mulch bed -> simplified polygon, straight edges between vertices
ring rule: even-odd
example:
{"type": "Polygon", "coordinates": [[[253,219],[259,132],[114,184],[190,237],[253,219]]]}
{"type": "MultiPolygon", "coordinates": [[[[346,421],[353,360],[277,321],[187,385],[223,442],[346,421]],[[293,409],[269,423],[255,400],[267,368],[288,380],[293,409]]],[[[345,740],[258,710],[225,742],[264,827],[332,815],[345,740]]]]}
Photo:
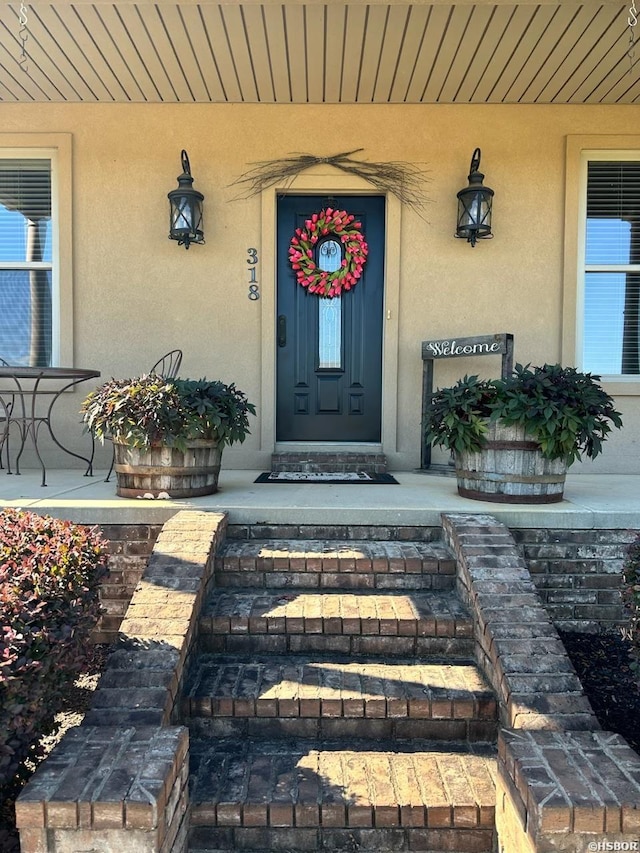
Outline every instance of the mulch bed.
{"type": "Polygon", "coordinates": [[[632,670],[631,644],[618,632],[591,634],[572,632],[559,632],[562,640],[600,724],[604,730],[618,733],[626,739],[630,746],[640,753],[640,675],[632,670]]]}

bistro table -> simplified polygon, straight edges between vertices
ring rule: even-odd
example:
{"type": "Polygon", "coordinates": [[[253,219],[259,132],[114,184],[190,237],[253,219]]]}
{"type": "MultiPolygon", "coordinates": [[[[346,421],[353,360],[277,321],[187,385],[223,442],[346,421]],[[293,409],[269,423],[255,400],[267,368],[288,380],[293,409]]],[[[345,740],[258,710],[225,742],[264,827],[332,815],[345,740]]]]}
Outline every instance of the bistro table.
{"type": "Polygon", "coordinates": [[[19,464],[29,435],[42,470],[42,486],[46,486],[46,469],[38,445],[39,431],[44,424],[54,443],[66,453],[87,463],[86,477],[93,474],[94,441],[91,435],[91,452],[88,457],[72,451],[61,442],[54,431],[51,418],[54,406],[62,394],[80,383],[100,376],[99,370],[59,367],[33,367],[4,365],[0,364],[0,462],[6,445],[7,473],[11,474],[9,454],[9,434],[12,425],[16,425],[19,436],[19,448],[15,461],[15,473],[20,475],[19,464]]]}

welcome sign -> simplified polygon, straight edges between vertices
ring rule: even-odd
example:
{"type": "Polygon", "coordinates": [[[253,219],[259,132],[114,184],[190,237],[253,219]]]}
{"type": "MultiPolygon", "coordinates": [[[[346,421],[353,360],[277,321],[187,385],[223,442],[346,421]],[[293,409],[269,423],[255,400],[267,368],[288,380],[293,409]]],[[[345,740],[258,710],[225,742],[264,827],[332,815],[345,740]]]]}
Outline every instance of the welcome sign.
{"type": "Polygon", "coordinates": [[[495,354],[506,354],[513,346],[513,334],[502,333],[494,335],[435,340],[422,342],[422,360],[432,359],[495,354]]]}
{"type": "Polygon", "coordinates": [[[422,401],[422,419],[421,468],[429,468],[431,460],[431,446],[424,441],[424,422],[425,414],[433,393],[433,364],[436,359],[463,357],[474,358],[478,356],[497,355],[502,355],[501,376],[506,379],[513,371],[513,354],[514,342],[513,335],[509,333],[458,338],[451,338],[423,341],[422,346],[423,374],[422,401]]]}

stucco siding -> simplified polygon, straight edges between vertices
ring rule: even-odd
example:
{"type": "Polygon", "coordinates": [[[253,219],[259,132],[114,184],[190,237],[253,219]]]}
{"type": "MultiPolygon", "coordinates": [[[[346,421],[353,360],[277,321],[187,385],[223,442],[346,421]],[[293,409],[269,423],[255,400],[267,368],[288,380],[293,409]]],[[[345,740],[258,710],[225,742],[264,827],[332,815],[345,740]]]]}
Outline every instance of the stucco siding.
{"type": "MultiPolygon", "coordinates": [[[[229,185],[254,163],[304,152],[323,156],[363,148],[355,157],[377,161],[403,160],[418,164],[428,173],[424,218],[397,204],[389,232],[387,286],[390,298],[386,311],[385,358],[394,367],[385,376],[383,448],[395,470],[417,468],[420,456],[421,340],[507,332],[514,334],[516,361],[536,363],[561,361],[565,275],[564,249],[566,142],[568,135],[640,134],[640,108],[633,106],[178,105],[0,104],[0,146],[4,134],[31,134],[70,133],[72,138],[73,278],[73,358],[76,366],[98,368],[104,377],[133,375],[145,370],[165,351],[179,346],[184,352],[181,375],[235,381],[261,408],[245,445],[224,450],[224,467],[263,468],[273,450],[274,366],[263,363],[275,354],[274,223],[265,221],[265,212],[275,209],[259,196],[237,201],[238,188],[229,185]],[[493,225],[495,238],[472,247],[454,238],[457,191],[465,186],[471,154],[480,146],[485,183],[495,190],[493,225]],[[168,191],[176,186],[182,147],[188,151],[196,188],[204,194],[205,244],[186,251],[168,238],[168,191]],[[263,299],[250,301],[247,248],[258,249],[257,277],[263,299]]],[[[616,398],[625,420],[625,429],[611,438],[602,457],[584,468],[615,473],[640,473],[640,397],[629,392],[616,398]]],[[[435,384],[447,384],[465,373],[499,374],[498,357],[436,361],[435,384]]],[[[289,189],[307,189],[317,176],[317,187],[341,190],[345,177],[322,165],[289,189]]],[[[59,409],[65,436],[76,434],[81,392],[67,395],[59,409]]],[[[110,448],[99,451],[98,463],[108,464],[110,448]]],[[[51,447],[47,461],[58,458],[51,447]]]]}

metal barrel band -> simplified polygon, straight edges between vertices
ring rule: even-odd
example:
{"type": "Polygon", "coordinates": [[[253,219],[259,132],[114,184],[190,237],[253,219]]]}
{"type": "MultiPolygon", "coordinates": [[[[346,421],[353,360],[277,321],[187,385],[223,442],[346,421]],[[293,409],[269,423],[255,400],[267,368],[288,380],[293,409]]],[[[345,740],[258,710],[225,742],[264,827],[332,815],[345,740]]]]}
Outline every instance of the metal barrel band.
{"type": "Polygon", "coordinates": [[[125,464],[116,463],[114,467],[117,473],[130,474],[139,476],[154,475],[191,476],[195,474],[200,475],[217,474],[219,471],[219,466],[197,466],[189,467],[167,466],[153,466],[137,465],[133,466],[125,464]]]}
{"type": "Polygon", "coordinates": [[[554,503],[562,501],[563,497],[562,493],[534,495],[518,495],[499,493],[490,493],[473,490],[458,486],[458,492],[460,496],[478,500],[498,503],[533,504],[543,504],[554,503]]]}
{"type": "Polygon", "coordinates": [[[507,481],[505,473],[466,471],[468,470],[456,469],[456,473],[459,478],[487,482],[506,483],[545,484],[564,483],[565,479],[564,473],[542,475],[521,475],[509,472],[507,481]]]}
{"type": "Polygon", "coordinates": [[[483,445],[482,449],[495,450],[521,450],[538,451],[540,448],[539,444],[533,441],[528,441],[524,440],[520,441],[516,440],[488,440],[483,445]]]}

